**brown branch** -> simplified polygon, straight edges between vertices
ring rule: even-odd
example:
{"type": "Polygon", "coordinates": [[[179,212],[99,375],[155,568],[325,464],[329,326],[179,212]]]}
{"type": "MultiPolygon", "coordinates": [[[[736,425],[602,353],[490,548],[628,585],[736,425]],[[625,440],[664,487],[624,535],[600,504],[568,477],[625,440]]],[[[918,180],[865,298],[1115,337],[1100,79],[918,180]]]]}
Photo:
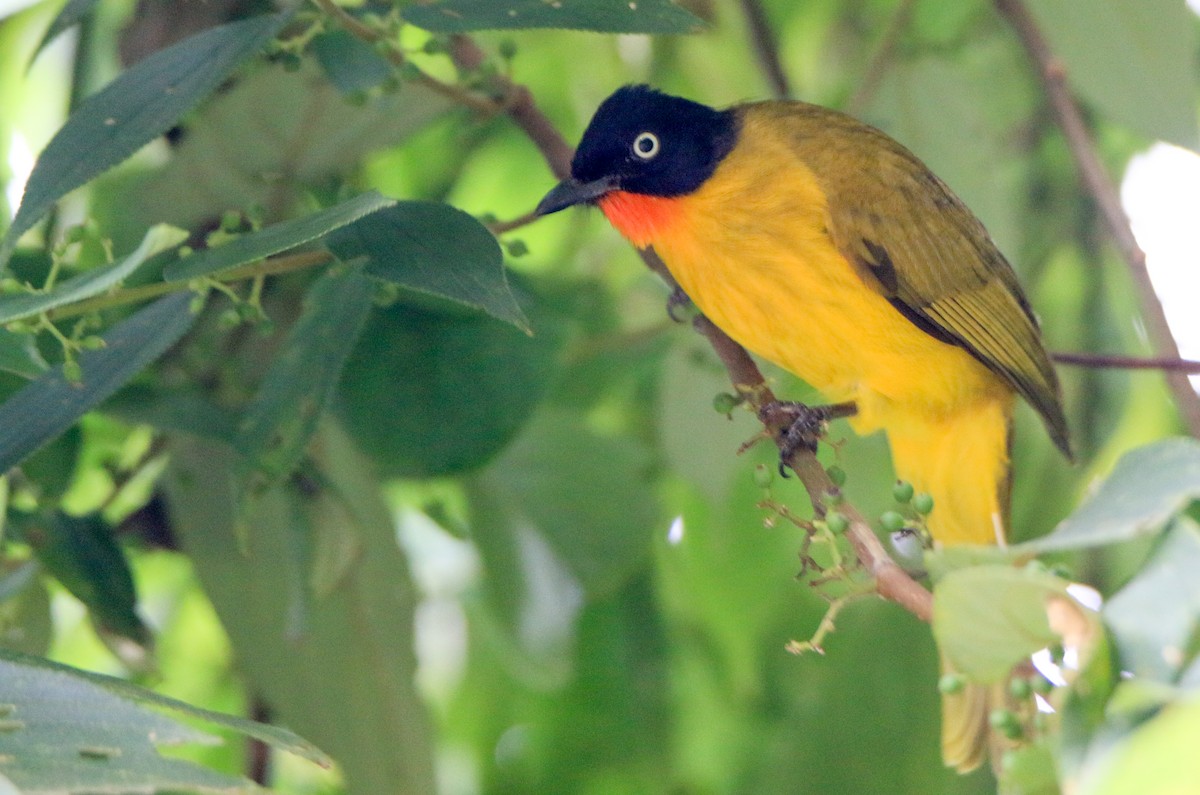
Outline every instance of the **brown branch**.
{"type": "MultiPolygon", "coordinates": [[[[515,84],[505,76],[497,75],[492,78],[492,87],[502,98],[500,107],[526,134],[542,154],[555,177],[562,179],[569,176],[573,150],[554,125],[537,107],[529,90],[524,86],[515,84]]],[[[476,71],[485,63],[486,55],[473,39],[464,35],[453,35],[450,40],[450,56],[454,63],[463,71],[476,71]]]]}
{"type": "Polygon", "coordinates": [[[1188,373],[1200,373],[1200,361],[1165,357],[1147,357],[1101,354],[1055,352],[1050,355],[1056,363],[1072,366],[1095,368],[1124,369],[1155,369],[1188,373]]]}
{"type": "MultiPolygon", "coordinates": [[[[1090,194],[1130,271],[1139,295],[1143,319],[1155,348],[1164,359],[1180,359],[1179,350],[1158,297],[1149,278],[1145,254],[1139,246],[1121,205],[1115,185],[1101,162],[1079,108],[1070,92],[1063,63],[1055,56],[1023,0],[994,0],[996,9],[1007,18],[1037,69],[1044,91],[1068,145],[1083,184],[1090,194]]],[[[1185,371],[1167,368],[1165,376],[1181,415],[1191,434],[1200,438],[1200,398],[1192,387],[1185,371]]]]}
{"type": "Polygon", "coordinates": [[[777,45],[764,10],[759,0],[741,0],[741,6],[747,25],[749,35],[760,65],[775,97],[781,99],[788,98],[791,94],[789,82],[780,60],[777,45]]]}
{"type": "MultiPolygon", "coordinates": [[[[847,535],[859,561],[875,580],[877,593],[883,598],[896,603],[928,623],[932,617],[932,594],[914,580],[890,557],[862,514],[848,502],[842,502],[837,508],[850,522],[847,535]]],[[[733,385],[747,394],[755,410],[777,399],[765,382],[756,364],[746,351],[704,316],[699,316],[692,322],[698,331],[706,337],[727,369],[733,385]]],[[[807,492],[816,512],[823,515],[825,511],[824,499],[837,488],[814,453],[800,449],[786,462],[796,473],[807,492]]],[[[785,426],[767,427],[779,445],[785,426]]]]}

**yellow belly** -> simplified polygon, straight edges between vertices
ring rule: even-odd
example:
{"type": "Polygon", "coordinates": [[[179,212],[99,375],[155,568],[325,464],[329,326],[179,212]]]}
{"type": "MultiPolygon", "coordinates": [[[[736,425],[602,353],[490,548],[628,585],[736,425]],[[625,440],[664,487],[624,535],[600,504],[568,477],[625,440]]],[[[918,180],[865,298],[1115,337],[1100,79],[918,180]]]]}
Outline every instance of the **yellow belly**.
{"type": "Polygon", "coordinates": [[[679,199],[673,222],[653,230],[651,238],[634,242],[653,245],[685,292],[709,318],[744,347],[798,375],[834,401],[855,400],[860,411],[851,423],[859,434],[882,428],[888,433],[897,473],[936,498],[930,529],[942,543],[996,543],[1001,526],[1001,486],[1007,473],[1007,435],[1013,395],[1008,385],[960,347],[944,343],[918,328],[865,283],[829,240],[825,199],[812,178],[781,179],[764,168],[762,152],[735,149],[711,179],[695,193],[679,199]]]}

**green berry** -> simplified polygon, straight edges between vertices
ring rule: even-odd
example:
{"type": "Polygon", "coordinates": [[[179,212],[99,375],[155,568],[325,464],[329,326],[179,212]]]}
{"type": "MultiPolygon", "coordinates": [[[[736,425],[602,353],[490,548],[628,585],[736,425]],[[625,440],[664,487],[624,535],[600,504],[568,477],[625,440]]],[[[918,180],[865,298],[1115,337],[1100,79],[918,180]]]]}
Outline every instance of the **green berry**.
{"type": "Polygon", "coordinates": [[[508,255],[514,258],[518,258],[527,254],[529,250],[528,247],[524,241],[519,239],[507,242],[505,246],[508,255]]]}
{"type": "Polygon", "coordinates": [[[98,336],[90,335],[79,340],[79,344],[82,349],[89,350],[98,350],[106,347],[106,343],[104,339],[98,336]]]}
{"type": "Polygon", "coordinates": [[[218,326],[224,329],[230,329],[239,325],[242,321],[241,313],[235,308],[229,308],[221,312],[217,320],[218,326]]]}
{"type": "Polygon", "coordinates": [[[63,376],[68,382],[75,383],[82,381],[82,369],[78,362],[72,359],[63,362],[62,369],[63,376]]]}
{"type": "Polygon", "coordinates": [[[847,477],[845,472],[839,465],[833,465],[826,469],[826,474],[836,487],[840,487],[844,486],[847,477]]]}
{"type": "Polygon", "coordinates": [[[963,691],[966,685],[966,680],[962,675],[950,673],[951,674],[945,674],[938,680],[938,688],[941,693],[948,695],[956,694],[963,691]]]}
{"type": "Polygon", "coordinates": [[[1048,569],[1050,573],[1055,576],[1065,580],[1073,580],[1073,574],[1070,568],[1063,564],[1055,564],[1048,569]]]}
{"type": "Polygon", "coordinates": [[[846,516],[836,511],[830,511],[825,518],[826,525],[831,532],[837,535],[845,533],[849,526],[849,521],[846,516]]]}
{"type": "Polygon", "coordinates": [[[770,467],[764,464],[758,464],[755,468],[753,475],[755,483],[759,488],[767,488],[772,484],[774,477],[774,470],[770,467]]]}
{"type": "Polygon", "coordinates": [[[742,401],[736,396],[729,393],[718,393],[713,400],[713,407],[719,414],[729,415],[742,401]]]}
{"type": "Polygon", "coordinates": [[[1009,681],[1009,692],[1014,699],[1021,700],[1026,700],[1031,697],[1033,690],[1032,684],[1028,679],[1018,677],[1009,681]]]}
{"type": "Polygon", "coordinates": [[[844,495],[841,489],[835,488],[826,491],[823,497],[825,504],[832,506],[841,505],[844,501],[844,495]]]}
{"type": "Polygon", "coordinates": [[[912,499],[912,505],[915,511],[922,515],[927,515],[934,509],[934,501],[931,495],[923,492],[915,495],[912,499]]]}
{"type": "Polygon", "coordinates": [[[501,57],[506,60],[511,60],[517,55],[517,45],[514,40],[506,38],[499,43],[498,50],[501,57]]]}
{"type": "Polygon", "coordinates": [[[1019,717],[1011,711],[1006,709],[996,709],[989,714],[989,724],[998,732],[1009,739],[1015,740],[1020,738],[1023,734],[1023,729],[1019,717]]]}
{"type": "Polygon", "coordinates": [[[227,210],[222,214],[220,222],[220,229],[227,232],[232,232],[238,230],[242,223],[242,217],[240,212],[235,210],[227,210]]]}
{"type": "Polygon", "coordinates": [[[904,504],[908,503],[913,499],[914,493],[914,489],[911,483],[899,479],[893,487],[893,495],[896,502],[904,504]]]}
{"type": "Polygon", "coordinates": [[[439,39],[433,38],[427,40],[422,47],[423,52],[430,55],[434,55],[442,53],[446,51],[446,46],[444,42],[439,39]]]}
{"type": "Polygon", "coordinates": [[[883,528],[890,532],[895,532],[904,528],[905,524],[905,519],[901,514],[895,511],[886,511],[880,517],[880,523],[883,528]]]}

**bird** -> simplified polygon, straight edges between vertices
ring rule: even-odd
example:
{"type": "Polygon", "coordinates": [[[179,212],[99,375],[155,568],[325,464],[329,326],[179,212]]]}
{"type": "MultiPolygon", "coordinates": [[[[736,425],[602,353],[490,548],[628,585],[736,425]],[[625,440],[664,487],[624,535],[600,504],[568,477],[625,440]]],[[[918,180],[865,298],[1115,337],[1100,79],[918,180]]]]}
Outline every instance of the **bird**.
{"type": "MultiPolygon", "coordinates": [[[[615,229],[639,249],[653,248],[681,289],[706,317],[744,348],[798,376],[834,403],[854,403],[850,425],[857,434],[886,433],[896,475],[934,498],[926,526],[935,545],[1004,544],[1009,511],[1012,416],[1018,395],[1038,412],[1054,444],[1070,460],[1071,448],[1058,379],[1043,343],[1039,323],[1011,266],[975,215],[919,158],[887,134],[844,113],[790,99],[749,102],[719,109],[643,85],[625,85],[602,102],[587,126],[572,158],[570,175],[550,190],[535,209],[539,217],[577,205],[597,206],[615,229]]],[[[942,753],[945,764],[966,773],[983,762],[989,741],[987,689],[977,685],[943,699],[942,753]]]]}

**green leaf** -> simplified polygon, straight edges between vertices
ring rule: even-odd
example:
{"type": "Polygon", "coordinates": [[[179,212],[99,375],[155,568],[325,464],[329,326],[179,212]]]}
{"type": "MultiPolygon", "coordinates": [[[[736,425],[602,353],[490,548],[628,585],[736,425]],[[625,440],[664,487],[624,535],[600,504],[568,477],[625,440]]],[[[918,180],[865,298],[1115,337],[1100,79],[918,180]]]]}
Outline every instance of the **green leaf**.
{"type": "Polygon", "coordinates": [[[1186,4],[1168,0],[1140,0],[1136,2],[1095,3],[1090,0],[1043,0],[1029,5],[1056,56],[1065,63],[1067,82],[1092,104],[1116,120],[1145,135],[1193,148],[1197,147],[1196,89],[1197,45],[1195,17],[1186,4]]]}
{"type": "Polygon", "coordinates": [[[1104,761],[1096,765],[1091,775],[1084,778],[1078,791],[1083,795],[1177,795],[1194,791],[1200,778],[1200,754],[1195,753],[1200,744],[1200,699],[1194,696],[1167,707],[1132,733],[1124,742],[1109,750],[1104,761]]]}
{"type": "Polygon", "coordinates": [[[46,47],[62,33],[77,24],[90,13],[98,0],[69,0],[51,23],[28,61],[32,64],[46,47]]]}
{"type": "Polygon", "coordinates": [[[15,521],[22,536],[31,546],[44,568],[88,608],[98,625],[107,630],[127,638],[144,647],[150,643],[150,632],[137,614],[137,597],[132,575],[127,561],[113,534],[113,529],[96,514],[79,517],[69,516],[58,510],[39,516],[16,517],[15,521]]]}
{"type": "Polygon", "coordinates": [[[402,15],[410,23],[434,32],[455,33],[479,30],[545,28],[574,29],[611,33],[677,34],[697,33],[705,28],[699,19],[669,0],[561,0],[553,3],[542,0],[444,0],[435,3],[409,5],[402,15]]]}
{"type": "Polygon", "coordinates": [[[26,378],[35,378],[50,367],[46,362],[37,348],[34,334],[13,332],[0,328],[0,369],[26,378]]]}
{"type": "Polygon", "coordinates": [[[1051,629],[1047,614],[1047,606],[1051,599],[1064,599],[1076,604],[1066,590],[1067,582],[1046,573],[1003,565],[990,565],[959,569],[951,572],[937,583],[934,591],[933,632],[940,648],[956,669],[973,680],[983,684],[1000,681],[1007,676],[1013,666],[1036,651],[1059,642],[1061,638],[1051,629]]]}
{"type": "Polygon", "coordinates": [[[333,233],[327,239],[327,245],[334,254],[346,261],[366,256],[368,274],[408,289],[447,299],[485,312],[525,330],[530,328],[506,281],[501,249],[489,231],[469,214],[448,205],[432,202],[407,201],[379,211],[333,233]]]}
{"type": "Polygon", "coordinates": [[[1124,669],[1161,682],[1173,682],[1188,659],[1189,645],[1200,627],[1200,582],[1195,575],[1200,569],[1200,526],[1185,516],[1176,521],[1155,552],[1136,577],[1109,600],[1103,610],[1104,619],[1111,631],[1124,669]]]}
{"type": "Polygon", "coordinates": [[[256,205],[284,208],[299,205],[312,186],[342,183],[346,174],[358,172],[366,155],[406,139],[452,107],[452,101],[417,83],[402,83],[398,90],[375,97],[364,105],[350,105],[308,59],[303,69],[293,73],[276,66],[255,70],[212,97],[183,123],[185,134],[174,148],[171,159],[151,175],[112,175],[121,195],[104,216],[104,206],[97,206],[97,219],[105,230],[136,229],[164,220],[186,228],[196,228],[229,209],[256,205]]]}
{"type": "Polygon", "coordinates": [[[0,471],[6,471],[44,444],[65,431],[81,416],[104,400],[174,344],[193,323],[194,317],[188,310],[191,294],[183,293],[163,298],[122,322],[105,335],[106,347],[83,352],[78,359],[82,374],[79,384],[69,382],[63,375],[60,367],[46,373],[20,390],[0,407],[0,471]]]}
{"type": "Polygon", "coordinates": [[[507,324],[479,314],[465,313],[455,315],[398,305],[371,315],[359,342],[345,366],[336,403],[350,431],[386,474],[401,476],[432,476],[456,473],[482,466],[515,436],[544,394],[555,371],[555,358],[561,343],[561,330],[548,319],[538,321],[539,333],[531,338],[507,324]]]}
{"type": "Polygon", "coordinates": [[[357,341],[372,304],[374,285],[357,267],[327,273],[309,289],[302,315],[290,331],[238,426],[238,450],[249,458],[247,463],[256,489],[273,484],[293,470],[300,459],[321,415],[329,403],[347,357],[357,341]]]}
{"type": "Polygon", "coordinates": [[[150,258],[162,252],[175,247],[187,239],[187,232],[165,224],[160,224],[149,229],[141,243],[135,251],[123,259],[109,266],[88,271],[57,285],[51,291],[0,297],[0,323],[28,317],[99,294],[115,286],[128,277],[150,258]]]}
{"type": "Polygon", "coordinates": [[[115,79],[109,86],[82,102],[42,152],[28,180],[22,203],[5,237],[0,242],[0,268],[7,262],[20,236],[34,225],[60,197],[127,158],[167,130],[242,63],[268,42],[290,17],[290,11],[278,14],[265,15],[207,30],[148,57],[115,79]]]}
{"type": "Polygon", "coordinates": [[[164,482],[172,524],[230,638],[240,669],[280,722],[302,732],[334,756],[345,775],[347,793],[434,793],[430,729],[414,680],[413,618],[417,603],[407,562],[396,539],[392,514],[380,498],[381,487],[368,462],[329,421],[318,428],[312,458],[315,474],[302,490],[289,482],[258,495],[252,532],[242,541],[237,536],[239,501],[234,478],[239,456],[228,446],[191,437],[171,437],[171,464],[164,482]],[[344,569],[336,588],[310,599],[301,634],[294,634],[297,597],[313,576],[295,550],[298,534],[320,537],[323,532],[351,534],[361,550],[344,569]],[[336,510],[320,507],[326,501],[338,504],[336,510]],[[321,527],[326,520],[339,523],[334,527],[321,527]]]}
{"type": "Polygon", "coordinates": [[[1200,495],[1200,443],[1188,437],[1166,440],[1131,451],[1119,460],[1110,475],[1084,504],[1046,537],[1013,548],[1014,552],[1040,553],[1098,546],[1132,539],[1156,533],[1174,516],[1200,495]]]}
{"type": "Polygon", "coordinates": [[[225,727],[325,765],[329,759],[307,742],[286,730],[200,709],[150,692],[122,680],[73,669],[56,663],[0,649],[0,680],[5,683],[0,703],[4,709],[5,730],[0,733],[0,753],[4,757],[3,773],[23,795],[47,795],[150,792],[165,790],[229,793],[245,792],[250,783],[185,761],[161,757],[155,746],[217,742],[215,738],[145,707],[162,707],[225,727]]]}
{"type": "Polygon", "coordinates": [[[336,229],[352,223],[367,215],[385,207],[393,206],[395,202],[372,191],[308,216],[278,223],[239,237],[223,245],[197,253],[169,264],[164,270],[165,281],[180,281],[210,275],[287,250],[316,239],[336,229]]]}
{"type": "Polygon", "coordinates": [[[650,466],[648,451],[630,439],[600,436],[588,430],[575,414],[564,411],[547,412],[535,420],[493,463],[482,477],[507,513],[511,527],[534,528],[590,594],[603,595],[616,589],[649,554],[651,534],[661,518],[654,489],[646,477],[650,466]]]}
{"type": "Polygon", "coordinates": [[[343,29],[337,29],[316,37],[311,43],[310,48],[332,83],[342,94],[351,94],[369,89],[379,85],[392,75],[394,70],[390,63],[375,50],[371,45],[343,29]]]}

